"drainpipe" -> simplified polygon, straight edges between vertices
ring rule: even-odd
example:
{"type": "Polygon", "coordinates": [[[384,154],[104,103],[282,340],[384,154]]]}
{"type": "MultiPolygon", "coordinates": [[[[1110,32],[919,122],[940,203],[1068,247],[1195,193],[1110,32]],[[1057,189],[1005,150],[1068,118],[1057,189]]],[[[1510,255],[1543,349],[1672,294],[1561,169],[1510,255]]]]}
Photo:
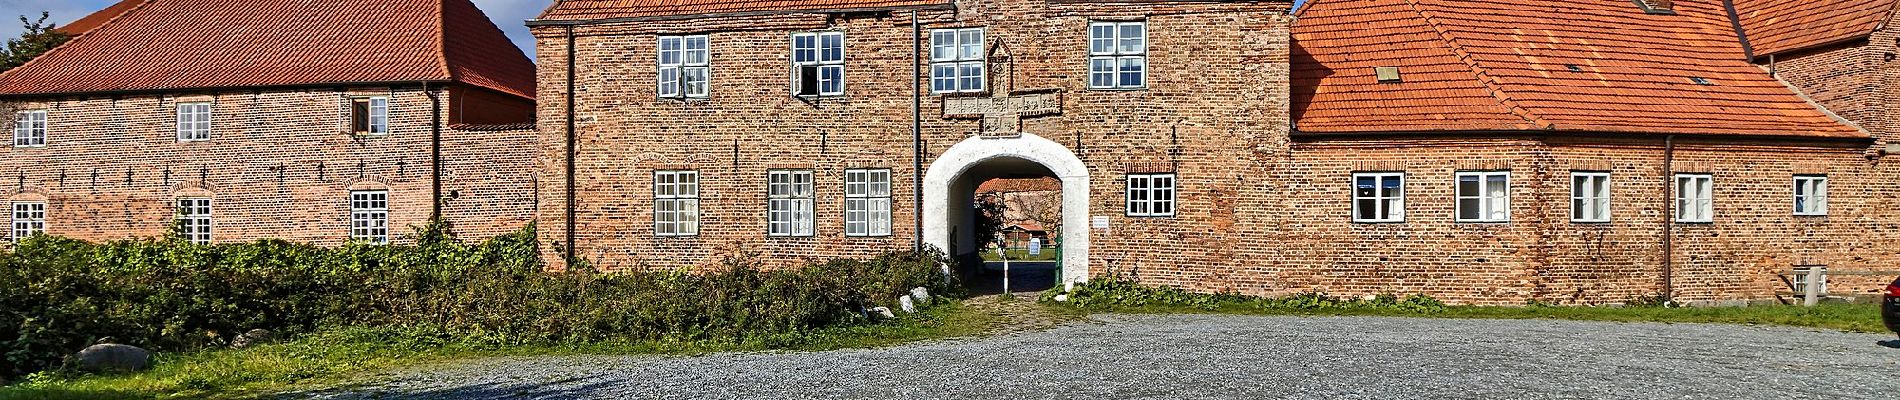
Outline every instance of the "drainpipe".
{"type": "Polygon", "coordinates": [[[442,157],[441,152],[443,118],[441,100],[430,83],[424,82],[423,86],[425,94],[430,98],[432,114],[431,134],[432,206],[430,217],[432,223],[438,223],[442,221],[443,198],[442,193],[442,157]]]}
{"type": "Polygon", "coordinates": [[[565,191],[565,218],[566,268],[571,270],[574,263],[578,258],[578,249],[576,243],[576,181],[575,174],[576,170],[577,140],[575,117],[576,111],[575,101],[576,75],[576,49],[574,25],[566,25],[565,34],[567,47],[566,58],[565,126],[566,130],[565,191]]]}
{"type": "Polygon", "coordinates": [[[1664,193],[1665,211],[1663,217],[1665,221],[1665,229],[1662,243],[1663,253],[1660,278],[1662,289],[1660,295],[1665,304],[1673,300],[1673,239],[1675,224],[1676,204],[1674,188],[1676,184],[1673,168],[1674,142],[1675,135],[1670,135],[1665,138],[1664,166],[1665,189],[1664,193]]]}
{"type": "Polygon", "coordinates": [[[921,27],[918,17],[918,11],[912,10],[913,58],[912,128],[913,132],[913,214],[914,218],[913,245],[914,250],[922,250],[923,203],[922,199],[923,155],[921,127],[921,81],[923,74],[921,63],[921,27]]]}

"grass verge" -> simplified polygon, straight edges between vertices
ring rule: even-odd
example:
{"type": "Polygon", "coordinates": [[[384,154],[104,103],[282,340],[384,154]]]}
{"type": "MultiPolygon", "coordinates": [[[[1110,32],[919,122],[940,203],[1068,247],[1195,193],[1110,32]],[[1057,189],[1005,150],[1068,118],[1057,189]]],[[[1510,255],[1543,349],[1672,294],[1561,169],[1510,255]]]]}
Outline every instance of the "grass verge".
{"type": "Polygon", "coordinates": [[[472,337],[423,328],[353,328],[324,331],[290,341],[237,350],[211,350],[178,354],[160,354],[153,369],[134,374],[98,375],[58,372],[37,374],[13,386],[0,388],[0,400],[53,399],[234,399],[266,397],[277,393],[339,385],[363,374],[419,365],[485,357],[584,354],[693,354],[734,351],[815,351],[886,346],[921,340],[978,335],[997,324],[1002,317],[951,303],[882,323],[822,329],[805,333],[768,336],[740,341],[641,341],[553,344],[522,344],[499,338],[472,337]]]}
{"type": "MultiPolygon", "coordinates": [[[[1227,294],[1199,294],[1168,287],[1148,287],[1125,281],[1097,280],[1077,287],[1067,300],[1055,306],[1091,313],[1206,313],[1262,315],[1341,316],[1380,316],[1493,319],[1550,319],[1623,322],[1688,323],[1711,323],[1790,326],[1867,333],[1889,333],[1882,323],[1877,304],[1824,303],[1815,307],[1791,305],[1764,305],[1733,307],[1669,307],[1651,304],[1620,306],[1556,306],[1537,304],[1514,307],[1492,306],[1449,306],[1427,296],[1396,297],[1391,295],[1360,299],[1333,298],[1322,294],[1304,294],[1281,298],[1268,298],[1227,294]]],[[[1041,297],[1046,304],[1058,293],[1051,291],[1041,297]]]]}

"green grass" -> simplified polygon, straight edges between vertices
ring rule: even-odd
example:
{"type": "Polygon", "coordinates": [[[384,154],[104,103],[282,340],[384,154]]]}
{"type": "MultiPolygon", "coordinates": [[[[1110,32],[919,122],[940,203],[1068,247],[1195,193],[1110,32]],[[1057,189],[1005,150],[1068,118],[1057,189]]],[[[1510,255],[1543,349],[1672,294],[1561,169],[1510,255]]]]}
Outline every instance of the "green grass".
{"type": "MultiPolygon", "coordinates": [[[[1056,259],[1058,253],[1053,249],[1049,248],[1045,248],[1038,256],[1034,257],[1028,256],[1028,249],[1016,249],[1006,250],[1010,261],[1051,261],[1056,259]]],[[[1002,261],[1002,259],[992,250],[981,252],[984,261],[1002,261]]]]}
{"type": "Polygon", "coordinates": [[[160,354],[153,369],[138,373],[111,375],[64,373],[39,374],[13,386],[0,388],[0,400],[53,399],[231,399],[266,397],[289,390],[318,388],[339,385],[364,374],[405,367],[486,357],[582,354],[695,354],[712,352],[784,350],[809,351],[885,346],[926,339],[978,335],[1001,318],[952,303],[886,322],[735,341],[654,341],[521,345],[506,340],[475,338],[431,330],[388,328],[353,328],[327,331],[280,343],[263,345],[241,350],[211,350],[180,354],[160,354]]]}

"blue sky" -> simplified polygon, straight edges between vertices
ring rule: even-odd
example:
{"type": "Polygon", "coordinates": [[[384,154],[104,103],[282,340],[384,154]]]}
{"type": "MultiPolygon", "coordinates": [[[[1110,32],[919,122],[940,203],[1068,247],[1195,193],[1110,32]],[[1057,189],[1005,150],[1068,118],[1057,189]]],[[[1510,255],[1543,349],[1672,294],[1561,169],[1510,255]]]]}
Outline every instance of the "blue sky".
{"type": "MultiPolygon", "coordinates": [[[[0,0],[0,37],[11,38],[17,36],[22,28],[17,18],[22,14],[37,19],[41,11],[51,12],[51,17],[47,20],[63,25],[116,2],[116,0],[0,0]]],[[[528,19],[535,17],[554,0],[473,0],[514,42],[532,56],[532,39],[523,23],[528,19]]]]}
{"type": "MultiPolygon", "coordinates": [[[[51,12],[49,20],[62,25],[115,2],[115,0],[0,0],[0,19],[0,37],[11,38],[17,36],[22,28],[16,19],[21,15],[29,15],[36,19],[41,11],[51,12]]],[[[532,38],[522,22],[538,15],[553,0],[473,0],[513,41],[532,57],[533,52],[532,38]]],[[[1296,6],[1307,0],[1295,0],[1296,6]]]]}

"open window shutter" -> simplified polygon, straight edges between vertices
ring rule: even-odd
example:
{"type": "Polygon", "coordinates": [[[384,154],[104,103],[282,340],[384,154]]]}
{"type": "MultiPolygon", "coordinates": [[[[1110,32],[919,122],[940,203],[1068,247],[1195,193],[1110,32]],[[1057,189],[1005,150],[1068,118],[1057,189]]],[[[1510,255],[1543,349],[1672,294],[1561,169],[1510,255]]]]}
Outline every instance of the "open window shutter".
{"type": "Polygon", "coordinates": [[[800,96],[815,96],[819,95],[819,67],[815,65],[801,65],[798,70],[800,79],[797,94],[800,96]]]}
{"type": "Polygon", "coordinates": [[[352,111],[351,115],[352,121],[352,130],[356,133],[367,133],[370,129],[369,122],[370,106],[369,101],[363,99],[359,99],[352,102],[352,111]]]}

